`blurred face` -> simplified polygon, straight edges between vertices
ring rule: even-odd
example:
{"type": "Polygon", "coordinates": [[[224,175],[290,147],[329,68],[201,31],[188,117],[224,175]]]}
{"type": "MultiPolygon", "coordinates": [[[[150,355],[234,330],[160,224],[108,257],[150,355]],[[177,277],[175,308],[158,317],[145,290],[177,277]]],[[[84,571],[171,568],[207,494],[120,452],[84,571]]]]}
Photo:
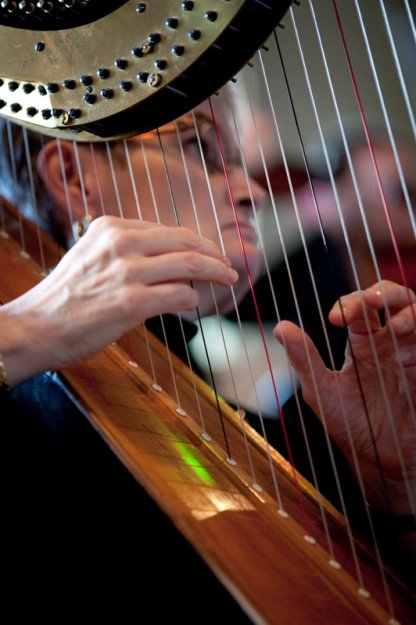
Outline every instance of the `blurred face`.
{"type": "MultiPolygon", "coordinates": [[[[207,105],[203,105],[177,123],[172,123],[160,129],[159,135],[152,133],[126,141],[112,148],[111,165],[106,148],[95,149],[96,172],[90,166],[88,176],[88,185],[97,216],[103,213],[160,222],[166,225],[187,227],[208,238],[214,240],[231,261],[232,265],[240,274],[240,278],[234,288],[237,298],[241,298],[249,289],[246,267],[247,261],[253,281],[258,278],[261,267],[260,255],[256,245],[256,234],[251,223],[253,214],[252,198],[257,210],[263,201],[263,190],[253,181],[247,179],[238,161],[235,144],[220,110],[214,109],[215,119],[220,137],[219,141],[207,105]],[[228,181],[225,175],[221,152],[226,163],[228,181]],[[102,212],[99,204],[104,204],[102,212]]],[[[200,293],[201,314],[215,313],[210,285],[196,285],[200,293]]],[[[230,289],[215,286],[217,304],[223,313],[233,308],[230,289]]],[[[93,212],[92,203],[88,208],[93,212]]]]}
{"type": "MultiPolygon", "coordinates": [[[[377,165],[376,169],[367,144],[355,148],[351,153],[355,177],[354,181],[348,165],[336,180],[341,212],[353,253],[359,253],[373,265],[369,258],[370,254],[369,237],[374,248],[381,277],[403,283],[403,276],[398,263],[395,244],[399,252],[405,275],[410,284],[416,285],[415,253],[416,247],[414,228],[416,201],[416,175],[415,158],[409,147],[403,143],[397,143],[398,156],[410,202],[406,200],[399,171],[389,138],[385,137],[374,140],[374,159],[377,165]],[[361,210],[358,197],[361,199],[361,210]]],[[[314,187],[325,233],[344,242],[344,235],[331,183],[317,182],[314,187]]],[[[302,206],[305,223],[312,228],[318,228],[316,208],[308,188],[302,206]]]]}
{"type": "MultiPolygon", "coordinates": [[[[392,246],[392,229],[396,238],[398,245],[404,249],[415,245],[415,239],[408,207],[405,198],[395,158],[387,137],[384,142],[374,144],[374,153],[378,174],[376,170],[367,146],[357,149],[353,155],[353,161],[358,185],[370,234],[374,245],[381,250],[392,246]],[[380,183],[383,190],[384,202],[380,187],[380,183]],[[391,228],[388,226],[391,219],[391,228]]],[[[406,146],[399,144],[398,149],[399,159],[410,200],[414,212],[416,197],[416,172],[414,160],[406,146]]],[[[351,217],[350,222],[352,227],[356,224],[358,229],[361,218],[357,209],[353,211],[351,206],[352,202],[347,199],[346,206],[350,206],[351,217]]],[[[344,195],[350,194],[353,198],[355,193],[352,182],[349,178],[344,181],[344,195]]]]}

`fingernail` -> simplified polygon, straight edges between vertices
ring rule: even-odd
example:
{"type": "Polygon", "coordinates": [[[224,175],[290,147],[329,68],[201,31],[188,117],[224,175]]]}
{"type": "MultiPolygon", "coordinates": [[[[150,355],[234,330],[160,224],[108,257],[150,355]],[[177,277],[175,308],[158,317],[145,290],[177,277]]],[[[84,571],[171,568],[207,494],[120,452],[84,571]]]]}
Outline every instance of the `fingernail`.
{"type": "Polygon", "coordinates": [[[229,271],[229,275],[232,282],[233,283],[234,283],[238,280],[239,276],[237,272],[233,269],[231,268],[229,271]]]}

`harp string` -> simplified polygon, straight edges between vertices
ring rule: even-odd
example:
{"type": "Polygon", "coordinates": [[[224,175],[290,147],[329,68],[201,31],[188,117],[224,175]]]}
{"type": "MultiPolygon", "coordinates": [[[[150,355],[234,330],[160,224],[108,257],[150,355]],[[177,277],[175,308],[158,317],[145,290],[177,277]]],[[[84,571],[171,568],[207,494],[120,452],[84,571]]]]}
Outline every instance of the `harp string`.
{"type": "MultiPolygon", "coordinates": [[[[366,497],[362,475],[355,446],[347,416],[344,398],[337,382],[337,391],[343,418],[358,480],[364,501],[366,497]]],[[[324,151],[326,158],[328,154],[324,139],[306,64],[293,13],[290,11],[292,22],[308,88],[324,151]]],[[[308,183],[311,188],[315,209],[317,213],[321,236],[324,243],[325,252],[332,268],[331,257],[326,240],[325,230],[323,225],[306,154],[298,123],[296,123],[308,178],[308,183]]],[[[360,393],[377,460],[378,453],[370,420],[360,377],[351,343],[348,339],[360,393]]],[[[369,526],[372,538],[377,554],[379,567],[382,572],[382,562],[373,522],[369,508],[365,506],[369,526]]],[[[331,271],[332,286],[337,298],[341,295],[335,274],[331,271]]],[[[332,369],[336,368],[324,324],[322,319],[322,326],[324,330],[328,351],[330,355],[332,369]]],[[[340,496],[344,514],[349,522],[344,503],[344,498],[341,491],[340,496]]],[[[391,603],[384,579],[384,586],[387,598],[391,609],[391,603]]],[[[329,453],[333,459],[331,442],[328,440],[329,453]]],[[[291,99],[294,116],[297,117],[292,97],[291,99]]],[[[333,180],[331,167],[328,162],[328,169],[331,174],[331,182],[333,180]]],[[[382,473],[382,481],[385,493],[387,492],[384,483],[384,477],[382,473]]],[[[285,77],[288,90],[290,90],[286,72],[285,77]]],[[[364,310],[368,329],[370,330],[365,309],[364,310]]],[[[327,429],[325,416],[322,411],[326,431],[327,429]]],[[[356,567],[359,567],[358,560],[355,556],[356,567]]],[[[373,353],[375,360],[377,356],[373,347],[373,353]]],[[[341,487],[337,474],[337,484],[341,487]]],[[[362,586],[362,578],[360,572],[359,577],[362,586]]],[[[333,469],[336,473],[336,465],[333,469]]],[[[281,56],[279,47],[279,55],[281,56]]]]}
{"type": "MultiPolygon", "coordinates": [[[[210,283],[211,294],[215,310],[216,319],[218,320],[221,337],[221,341],[224,347],[228,368],[231,377],[237,414],[239,415],[241,428],[243,436],[247,459],[248,459],[253,485],[257,485],[257,479],[251,452],[248,443],[241,408],[239,403],[237,390],[233,374],[226,341],[214,289],[212,283],[210,283]]],[[[175,129],[178,145],[180,152],[193,212],[198,234],[202,236],[202,232],[198,215],[192,183],[184,150],[181,134],[177,122],[175,122],[175,129]]],[[[199,403],[199,393],[195,390],[195,394],[198,406],[203,435],[207,435],[204,418],[199,403]]],[[[209,358],[208,350],[206,348],[206,341],[204,335],[204,349],[206,357],[209,358]]],[[[193,116],[194,129],[196,134],[198,133],[195,116],[193,116]]],[[[194,374],[192,375],[192,380],[195,388],[194,374]]],[[[202,324],[200,319],[200,327],[202,331],[202,324]]],[[[189,351],[187,351],[188,356],[189,358],[189,351]]]]}
{"type": "MultiPolygon", "coordinates": [[[[400,461],[401,461],[403,472],[404,477],[408,485],[407,479],[406,472],[404,468],[404,465],[401,453],[400,446],[399,446],[396,441],[396,446],[400,461]]],[[[383,381],[381,380],[383,386],[386,404],[388,399],[385,390],[383,381]]],[[[374,354],[375,358],[375,362],[377,363],[377,356],[378,355],[374,354]]],[[[367,418],[369,424],[369,428],[371,432],[371,424],[367,418]]],[[[384,577],[384,585],[386,589],[386,583],[384,577]]],[[[393,429],[394,434],[395,433],[395,429],[393,429]]],[[[377,551],[379,551],[378,548],[377,546],[377,551]]],[[[391,415],[391,410],[390,412],[390,417],[391,415]]],[[[372,524],[371,522],[371,526],[372,528],[372,524]]],[[[373,530],[372,533],[374,534],[373,530]]],[[[374,352],[374,347],[373,350],[374,352]]],[[[364,401],[364,396],[363,399],[364,401]]],[[[409,486],[408,489],[409,491],[409,486]]],[[[410,496],[410,491],[409,494],[410,496]]],[[[387,588],[386,591],[387,593],[387,588]]]]}
{"type": "MultiPolygon", "coordinates": [[[[280,320],[274,290],[271,284],[271,279],[269,263],[267,257],[262,235],[258,217],[258,212],[253,192],[243,147],[240,135],[240,131],[237,120],[237,116],[228,89],[227,94],[227,101],[231,112],[234,131],[242,166],[243,168],[247,186],[249,192],[259,249],[260,249],[266,273],[268,277],[273,301],[276,308],[277,319],[280,320]]],[[[267,452],[269,453],[269,445],[263,416],[260,404],[255,377],[251,363],[246,340],[245,340],[243,324],[239,312],[239,306],[235,300],[235,310],[241,338],[249,371],[250,379],[257,408],[257,414],[260,421],[263,437],[266,442],[267,452]]],[[[293,384],[294,386],[292,369],[288,367],[293,384]]],[[[280,509],[282,503],[279,501],[280,509]]],[[[269,454],[269,461],[271,459],[269,454]]]]}
{"type": "MultiPolygon", "coordinates": [[[[349,517],[345,502],[343,491],[336,466],[331,442],[326,424],[320,396],[308,349],[305,342],[305,349],[308,359],[308,363],[322,415],[326,442],[342,510],[345,518],[350,545],[360,585],[363,587],[363,581],[355,546],[349,517]]],[[[262,69],[271,108],[273,120],[289,186],[294,209],[296,213],[298,226],[302,236],[303,247],[308,263],[308,267],[311,278],[314,284],[314,276],[309,260],[307,245],[304,237],[291,176],[275,112],[271,100],[271,95],[267,77],[262,59],[262,52],[259,51],[262,69]]],[[[292,275],[289,256],[287,252],[275,202],[260,140],[259,147],[268,184],[274,215],[283,252],[285,265],[288,272],[292,294],[294,299],[299,325],[304,331],[303,317],[297,298],[296,289],[292,275]]],[[[310,450],[310,446],[302,412],[299,401],[297,401],[302,430],[306,446],[309,451],[309,455],[314,483],[319,493],[319,482],[317,477],[313,455],[310,450]]],[[[322,325],[327,341],[328,351],[332,358],[332,350],[326,332],[318,293],[315,287],[315,295],[319,311],[322,325]]],[[[335,561],[331,539],[328,532],[329,549],[331,553],[333,562],[335,561]]],[[[249,88],[248,91],[251,113],[254,119],[255,115],[249,88]]],[[[342,410],[345,416],[345,408],[343,399],[338,388],[338,390],[342,410]]],[[[325,519],[325,513],[322,509],[322,514],[325,519]]],[[[272,283],[270,290],[274,291],[272,283]]],[[[324,519],[324,526],[328,525],[324,519]]]]}
{"type": "MultiPolygon", "coordinates": [[[[269,188],[269,192],[277,224],[278,234],[280,239],[286,265],[290,279],[292,291],[297,308],[298,317],[302,328],[303,326],[302,315],[298,303],[296,295],[296,291],[292,277],[290,263],[286,248],[283,234],[274,202],[273,192],[271,188],[270,180],[260,136],[257,127],[250,89],[246,86],[252,119],[264,169],[265,177],[269,188]]],[[[296,397],[301,426],[310,464],[313,481],[318,493],[320,494],[319,482],[316,471],[314,458],[311,449],[308,435],[306,430],[301,406],[298,397],[298,391],[295,383],[293,379],[293,373],[290,368],[294,391],[296,397]]],[[[333,546],[321,497],[318,500],[322,521],[326,536],[328,549],[331,555],[331,562],[337,564],[334,553],[333,546]]],[[[291,176],[287,163],[285,151],[280,136],[279,128],[272,108],[275,123],[279,140],[279,145],[285,167],[294,205],[296,201],[294,194],[291,176]]],[[[269,286],[275,310],[277,321],[281,320],[276,296],[266,257],[265,258],[268,274],[269,286]]],[[[333,460],[334,473],[341,500],[343,503],[343,496],[335,466],[333,460]]],[[[343,507],[346,517],[348,530],[350,534],[350,540],[352,545],[352,534],[345,505],[343,507]]],[[[332,456],[332,449],[329,440],[327,430],[325,430],[329,452],[332,456]]],[[[309,363],[312,375],[314,377],[313,369],[310,362],[309,363]]],[[[267,81],[267,76],[265,76],[266,84],[269,92],[267,81]]]]}
{"type": "MultiPolygon", "coordinates": [[[[416,141],[416,125],[411,103],[406,84],[403,74],[399,58],[397,49],[391,29],[383,0],[379,0],[380,6],[382,13],[388,38],[390,45],[393,58],[400,83],[402,93],[405,103],[414,138],[416,141]]],[[[410,11],[408,4],[406,2],[406,9],[408,10],[409,22],[412,28],[416,44],[416,32],[414,24],[411,18],[410,11]]]]}
{"type": "MultiPolygon", "coordinates": [[[[132,165],[129,147],[129,142],[123,139],[124,152],[128,170],[134,201],[134,205],[136,206],[137,214],[137,218],[141,221],[143,221],[141,205],[137,189],[136,181],[132,165]]],[[[157,381],[156,371],[152,351],[150,345],[146,323],[145,321],[142,325],[143,329],[146,348],[151,374],[153,381],[153,389],[160,392],[161,388],[157,381]]],[[[134,367],[137,363],[132,359],[130,364],[134,367]]]]}
{"type": "MultiPolygon", "coordinates": [[[[200,312],[197,305],[196,310],[198,324],[203,340],[206,356],[209,364],[215,399],[218,413],[224,438],[228,459],[232,460],[231,450],[226,432],[218,394],[209,358],[200,312]]],[[[164,148],[159,130],[157,130],[157,137],[167,183],[173,212],[177,228],[181,225],[178,211],[173,190],[172,184],[164,148]]],[[[192,379],[194,383],[194,392],[196,388],[193,375],[193,369],[183,326],[181,315],[177,314],[181,330],[182,338],[188,365],[191,371],[192,379]]],[[[199,400],[196,404],[200,407],[199,400]]],[[[198,397],[198,392],[195,396],[198,397]]],[[[191,280],[191,287],[193,285],[191,280]]]]}
{"type": "MultiPolygon", "coordinates": [[[[202,145],[201,137],[196,118],[193,112],[193,123],[195,135],[197,137],[199,154],[204,171],[205,179],[213,208],[217,222],[217,226],[219,229],[218,215],[217,217],[214,195],[212,191],[208,169],[207,162],[202,145]]],[[[186,179],[198,233],[202,234],[196,201],[194,195],[188,169],[182,141],[178,125],[176,124],[177,137],[180,150],[186,179]]],[[[259,491],[259,487],[256,477],[252,458],[249,446],[248,447],[244,423],[239,411],[240,421],[247,458],[253,481],[252,486],[259,491]]],[[[164,152],[161,134],[159,133],[159,139],[163,155],[163,160],[175,214],[175,219],[179,226],[179,217],[174,196],[171,180],[167,164],[167,160],[164,152]]],[[[218,310],[218,306],[214,290],[211,283],[211,293],[219,324],[225,351],[228,355],[227,347],[218,310]]],[[[216,389],[214,376],[212,375],[213,386],[217,404],[217,408],[221,422],[222,428],[225,436],[223,419],[216,389]]],[[[209,361],[209,354],[201,321],[200,315],[198,315],[199,326],[202,333],[204,346],[205,355],[209,361]]],[[[281,509],[281,503],[280,494],[277,489],[276,495],[281,509]]],[[[220,229],[219,231],[223,253],[225,251],[220,229]]],[[[236,395],[237,406],[239,407],[237,393],[236,395]]],[[[234,304],[236,307],[236,302],[234,298],[234,304]]],[[[275,475],[271,477],[275,479],[275,475]]]]}
{"type": "MultiPolygon", "coordinates": [[[[387,204],[386,197],[374,151],[374,147],[371,139],[366,118],[358,89],[355,75],[346,43],[345,36],[340,19],[338,9],[335,0],[333,0],[334,7],[347,59],[348,66],[353,84],[354,92],[356,96],[360,114],[373,166],[375,171],[377,183],[393,246],[403,284],[406,286],[408,299],[414,322],[416,326],[416,314],[413,308],[409,285],[398,246],[397,237],[393,227],[389,208],[387,204]]],[[[398,438],[397,431],[383,377],[381,369],[378,364],[376,349],[374,348],[374,360],[378,368],[380,382],[386,405],[387,413],[389,419],[395,445],[409,497],[409,503],[412,505],[411,491],[405,464],[398,438]]],[[[374,450],[379,467],[380,474],[384,483],[384,477],[378,454],[377,447],[370,419],[366,409],[366,415],[369,428],[373,441],[374,450]]],[[[406,388],[407,385],[403,369],[401,366],[402,382],[406,388]]],[[[386,501],[391,509],[386,487],[384,488],[386,501]]],[[[393,331],[390,332],[395,343],[397,352],[397,343],[395,340],[393,331]]],[[[410,410],[412,411],[411,403],[410,410]]],[[[370,338],[371,334],[369,330],[370,338]]]]}
{"type": "Polygon", "coordinates": [[[64,189],[65,199],[65,203],[67,211],[68,223],[69,227],[74,221],[74,219],[70,195],[68,187],[68,182],[65,167],[65,163],[63,155],[61,140],[57,138],[57,146],[60,168],[63,185],[64,189]]]}
{"type": "Polygon", "coordinates": [[[111,148],[109,142],[105,142],[107,155],[108,160],[112,178],[113,186],[115,193],[117,205],[120,217],[124,220],[124,212],[123,207],[120,196],[119,186],[117,180],[117,176],[115,170],[114,165],[111,148]]]}
{"type": "Polygon", "coordinates": [[[411,11],[409,4],[409,0],[404,0],[404,4],[407,15],[408,16],[409,24],[412,30],[413,36],[416,44],[416,31],[414,19],[413,19],[411,11]]]}
{"type": "MultiPolygon", "coordinates": [[[[200,134],[194,113],[192,113],[194,121],[194,126],[198,143],[199,152],[212,208],[216,227],[219,238],[222,251],[225,253],[225,248],[220,225],[217,213],[216,206],[206,160],[203,148],[200,134]]],[[[280,493],[280,489],[278,483],[270,452],[269,446],[260,409],[259,410],[259,416],[261,420],[262,431],[266,446],[266,451],[272,480],[280,514],[285,515],[285,513],[280,493]]],[[[233,286],[230,287],[235,312],[237,317],[240,335],[244,351],[245,357],[247,361],[252,383],[254,389],[254,379],[250,363],[247,346],[238,310],[238,306],[236,294],[233,286]]],[[[258,398],[256,396],[257,405],[259,406],[258,398]]]]}
{"type": "MultiPolygon", "coordinates": [[[[412,304],[407,277],[405,273],[400,251],[398,247],[397,238],[393,225],[389,208],[387,204],[385,191],[380,176],[379,168],[375,156],[373,143],[370,136],[367,120],[365,115],[361,97],[359,92],[355,74],[346,42],[345,35],[340,18],[337,5],[335,0],[333,0],[333,4],[347,60],[347,62],[353,85],[354,92],[357,102],[362,123],[369,149],[369,151],[376,176],[377,183],[379,190],[384,212],[390,233],[393,246],[403,284],[407,287],[410,307],[412,304]]],[[[416,323],[416,314],[411,307],[415,323],[416,323]]]]}
{"type": "MultiPolygon", "coordinates": [[[[349,168],[353,182],[355,192],[360,211],[360,214],[365,230],[367,242],[370,250],[372,259],[377,275],[377,279],[381,281],[381,275],[367,222],[360,190],[347,140],[346,135],[334,89],[332,83],[319,29],[312,4],[310,2],[310,7],[312,14],[324,64],[328,82],[330,87],[331,94],[335,109],[349,168]]],[[[357,289],[361,288],[358,272],[345,224],[342,218],[342,210],[337,200],[337,208],[343,229],[343,234],[347,247],[357,289]]],[[[325,153],[328,169],[334,191],[335,197],[337,197],[336,184],[332,174],[331,167],[326,150],[325,153]]],[[[377,364],[378,360],[374,346],[372,345],[374,360],[377,364]]],[[[414,409],[408,390],[407,392],[412,413],[414,409]]],[[[381,379],[381,384],[384,389],[384,395],[386,398],[386,393],[383,379],[381,379]]],[[[404,388],[408,388],[407,384],[404,380],[404,388]]],[[[321,139],[324,146],[324,140],[321,132],[321,139]]],[[[387,408],[389,404],[386,399],[387,408]]],[[[367,317],[365,309],[364,311],[366,317],[367,317]]],[[[368,317],[366,321],[368,325],[368,317]]]]}
{"type": "MultiPolygon", "coordinates": [[[[166,352],[170,370],[172,379],[173,387],[179,412],[185,412],[182,407],[175,375],[174,372],[170,350],[164,321],[162,316],[159,315],[164,341],[166,348],[166,352]]],[[[143,139],[140,142],[141,151],[145,168],[148,185],[151,195],[154,213],[155,213],[156,221],[159,225],[161,223],[156,196],[155,193],[145,147],[143,139]]]]}
{"type": "Polygon", "coordinates": [[[105,213],[105,203],[103,194],[102,190],[102,186],[99,175],[96,156],[95,147],[93,143],[90,143],[89,145],[92,164],[96,181],[99,198],[99,201],[101,209],[101,213],[104,217],[105,213]]]}
{"type": "Polygon", "coordinates": [[[88,221],[90,214],[90,210],[86,191],[84,179],[84,175],[79,153],[79,148],[77,142],[73,142],[73,148],[77,171],[79,179],[80,186],[82,199],[84,210],[84,216],[88,221]]]}
{"type": "MultiPolygon", "coordinates": [[[[262,254],[269,286],[277,321],[281,320],[279,309],[271,275],[269,263],[258,218],[256,206],[251,190],[250,178],[248,172],[243,146],[240,139],[240,134],[236,115],[234,110],[232,110],[233,120],[242,163],[246,177],[248,187],[250,192],[253,209],[253,214],[256,226],[259,244],[262,254]]],[[[311,452],[308,436],[304,426],[304,421],[302,415],[302,409],[298,400],[298,393],[293,371],[289,365],[289,373],[296,398],[304,438],[308,456],[311,467],[313,482],[317,490],[319,507],[328,549],[330,553],[332,566],[339,566],[335,558],[332,541],[330,535],[327,521],[316,473],[313,456],[311,452]]],[[[258,130],[249,92],[247,89],[250,100],[250,108],[252,115],[253,124],[258,145],[265,171],[266,180],[268,180],[268,173],[264,157],[264,153],[258,130]]],[[[264,437],[267,441],[267,436],[265,431],[263,415],[259,412],[264,437]]],[[[257,399],[257,387],[254,381],[254,377],[252,374],[252,381],[254,393],[257,399]]],[[[270,374],[274,378],[276,375],[273,370],[270,374]]],[[[269,186],[269,193],[272,197],[272,192],[269,186]]],[[[286,342],[284,338],[283,342],[284,346],[286,342]]],[[[282,245],[284,248],[284,243],[282,240],[282,245]]],[[[287,353],[285,353],[287,360],[287,353]]]]}
{"type": "MultiPolygon", "coordinates": [[[[225,158],[222,144],[216,119],[211,100],[209,99],[209,104],[219,149],[223,169],[237,230],[244,259],[245,266],[251,294],[261,335],[261,339],[267,361],[269,372],[271,376],[273,391],[282,425],[282,428],[287,450],[300,511],[303,521],[304,528],[308,532],[308,523],[307,516],[305,512],[303,497],[296,472],[293,456],[281,407],[280,400],[277,390],[276,382],[273,374],[271,362],[266,340],[259,307],[255,291],[253,279],[248,260],[240,225],[239,218],[232,187],[230,181],[229,172],[225,158]]],[[[264,436],[265,435],[264,424],[262,424],[264,436]]]]}
{"type": "MultiPolygon", "coordinates": [[[[9,161],[11,168],[14,188],[18,188],[18,179],[16,161],[15,148],[14,144],[13,135],[12,125],[10,121],[6,120],[7,133],[8,141],[8,151],[9,161]]],[[[23,228],[23,221],[19,211],[18,216],[19,220],[19,224],[20,244],[22,252],[21,253],[23,257],[27,255],[25,238],[23,228]]]]}
{"type": "MultiPolygon", "coordinates": [[[[384,577],[384,586],[386,590],[387,593],[387,591],[385,579],[384,577]]],[[[400,450],[399,446],[398,449],[399,457],[401,458],[400,450]]],[[[405,480],[406,478],[406,473],[404,472],[405,480]]],[[[391,603],[389,600],[389,604],[391,605],[391,603]]],[[[379,179],[380,179],[379,175],[378,178],[379,179]]],[[[401,467],[404,468],[403,466],[401,467]]],[[[378,552],[378,547],[377,550],[378,552]]],[[[403,465],[403,461],[402,464],[403,465]]],[[[292,16],[293,18],[293,15],[292,16]]]]}
{"type": "MultiPolygon", "coordinates": [[[[298,226],[301,233],[303,246],[308,262],[308,267],[311,278],[314,284],[313,270],[310,265],[306,243],[299,216],[294,188],[281,136],[274,109],[271,102],[270,90],[262,59],[262,52],[259,51],[264,79],[271,106],[272,116],[287,177],[294,209],[296,213],[298,226]]],[[[296,288],[292,276],[289,257],[286,250],[283,233],[281,228],[264,156],[260,140],[259,147],[271,198],[273,210],[282,247],[284,258],[290,281],[292,293],[300,326],[304,329],[301,310],[297,299],[296,288]]],[[[332,468],[343,512],[346,519],[349,538],[357,570],[357,575],[362,586],[363,583],[355,548],[347,510],[344,501],[344,496],[336,467],[328,431],[324,420],[326,442],[331,461],[332,468]]],[[[316,474],[313,456],[310,452],[310,447],[301,408],[297,401],[305,444],[309,452],[312,474],[314,478],[314,483],[319,493],[319,485],[316,474]]],[[[312,380],[313,380],[319,404],[322,404],[308,350],[305,343],[305,348],[312,380]]],[[[318,294],[315,287],[315,295],[324,332],[325,328],[318,294]]],[[[252,118],[255,118],[251,94],[248,88],[252,118]]],[[[332,354],[330,345],[327,338],[328,353],[332,354]]],[[[331,541],[329,536],[330,550],[332,552],[331,541]]],[[[321,415],[325,416],[321,406],[321,415]]],[[[340,397],[342,406],[344,401],[340,397]]],[[[271,288],[273,293],[273,284],[271,288]]]]}

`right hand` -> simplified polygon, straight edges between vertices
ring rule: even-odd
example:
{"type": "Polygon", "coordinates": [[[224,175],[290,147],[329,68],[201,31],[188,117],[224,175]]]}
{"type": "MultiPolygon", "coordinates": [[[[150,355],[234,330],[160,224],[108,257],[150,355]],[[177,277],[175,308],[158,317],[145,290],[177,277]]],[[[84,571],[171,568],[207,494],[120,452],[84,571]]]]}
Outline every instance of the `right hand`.
{"type": "Polygon", "coordinates": [[[349,341],[345,349],[345,361],[338,372],[327,368],[311,339],[298,327],[287,321],[280,322],[275,328],[275,336],[286,348],[291,362],[299,375],[304,399],[326,426],[329,433],[349,460],[354,471],[359,467],[368,500],[381,511],[391,506],[391,512],[398,516],[410,514],[416,509],[416,432],[414,422],[414,413],[416,405],[416,295],[406,287],[384,280],[363,291],[356,291],[340,298],[329,313],[331,324],[348,329],[349,341]],[[386,309],[390,312],[386,322],[381,324],[379,312],[386,309]],[[379,463],[383,471],[383,482],[380,474],[379,463]],[[407,483],[404,479],[403,468],[405,466],[407,483]],[[356,463],[352,454],[352,446],[355,452],[356,463]],[[390,498],[386,502],[386,488],[390,498]]]}
{"type": "Polygon", "coordinates": [[[210,281],[223,286],[231,286],[239,277],[215,244],[185,228],[167,227],[154,223],[110,217],[100,217],[92,222],[86,234],[67,253],[52,272],[34,288],[17,299],[0,308],[0,349],[7,369],[9,383],[13,385],[42,371],[63,367],[83,360],[93,355],[134,327],[149,318],[161,314],[192,310],[199,304],[199,296],[190,283],[210,281]]]}

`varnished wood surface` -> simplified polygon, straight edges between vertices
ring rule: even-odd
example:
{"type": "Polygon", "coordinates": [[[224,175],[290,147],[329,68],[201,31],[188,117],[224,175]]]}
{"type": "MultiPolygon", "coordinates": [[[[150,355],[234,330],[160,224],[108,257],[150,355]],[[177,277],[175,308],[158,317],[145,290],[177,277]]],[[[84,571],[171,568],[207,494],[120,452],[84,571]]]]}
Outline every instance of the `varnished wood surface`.
{"type": "MultiPolygon", "coordinates": [[[[371,599],[360,596],[342,516],[324,501],[324,507],[336,558],[342,565],[340,572],[331,567],[315,491],[309,483],[296,476],[300,489],[294,488],[294,472],[277,453],[272,451],[272,463],[284,509],[290,517],[286,519],[279,514],[265,442],[247,424],[243,424],[255,471],[255,481],[262,487],[260,492],[251,486],[253,480],[242,438],[240,418],[225,403],[221,404],[229,448],[236,467],[229,464],[217,409],[211,391],[203,381],[193,377],[185,366],[172,355],[171,359],[182,408],[187,412],[182,417],[178,412],[165,346],[139,328],[128,343],[140,367],[130,365],[132,354],[114,345],[86,363],[61,372],[72,393],[92,422],[121,460],[192,544],[256,623],[278,624],[309,623],[334,623],[338,625],[389,623],[390,617],[378,572],[369,550],[357,544],[365,586],[371,594],[371,599]],[[147,361],[148,340],[162,393],[155,390],[147,361]],[[194,385],[198,390],[204,426],[195,408],[194,385]],[[310,545],[304,538],[305,533],[312,535],[318,544],[310,545]],[[207,442],[201,434],[203,429],[213,438],[207,442]],[[301,513],[299,497],[304,509],[301,513]]],[[[11,238],[0,238],[0,262],[3,269],[0,281],[0,300],[5,302],[27,289],[41,278],[41,271],[34,261],[21,256],[19,246],[11,238]]],[[[387,572],[388,581],[397,620],[406,625],[414,623],[414,603],[410,594],[387,572]]],[[[54,243],[45,238],[48,262],[55,263],[60,254],[54,243]]],[[[37,231],[32,229],[33,247],[31,255],[35,256],[37,231]]]]}

